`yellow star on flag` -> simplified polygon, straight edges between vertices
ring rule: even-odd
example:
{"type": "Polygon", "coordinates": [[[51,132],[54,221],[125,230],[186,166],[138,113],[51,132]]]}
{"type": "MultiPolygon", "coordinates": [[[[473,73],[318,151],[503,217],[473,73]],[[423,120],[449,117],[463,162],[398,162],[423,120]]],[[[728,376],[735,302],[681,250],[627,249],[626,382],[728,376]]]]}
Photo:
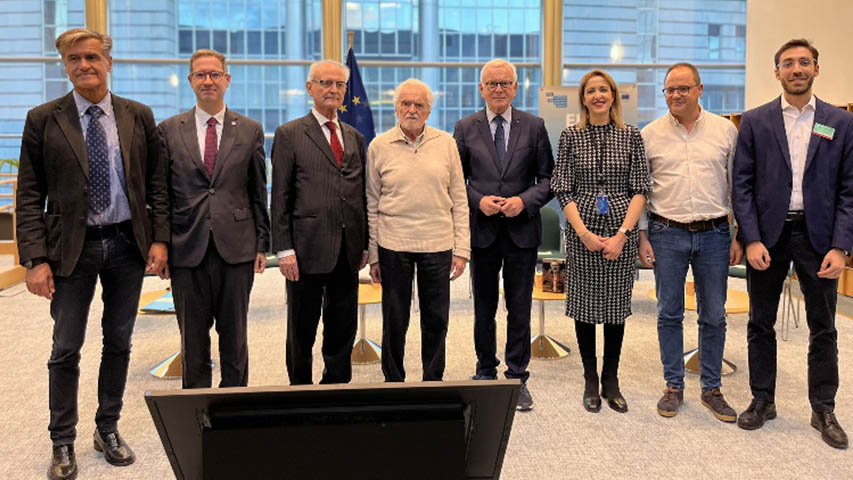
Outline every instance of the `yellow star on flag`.
{"type": "Polygon", "coordinates": [[[347,111],[347,109],[345,105],[341,105],[339,108],[339,110],[342,114],[343,113],[347,111]]]}
{"type": "Polygon", "coordinates": [[[353,97],[352,99],[352,103],[355,105],[359,105],[360,103],[360,98],[358,97],[353,97]]]}

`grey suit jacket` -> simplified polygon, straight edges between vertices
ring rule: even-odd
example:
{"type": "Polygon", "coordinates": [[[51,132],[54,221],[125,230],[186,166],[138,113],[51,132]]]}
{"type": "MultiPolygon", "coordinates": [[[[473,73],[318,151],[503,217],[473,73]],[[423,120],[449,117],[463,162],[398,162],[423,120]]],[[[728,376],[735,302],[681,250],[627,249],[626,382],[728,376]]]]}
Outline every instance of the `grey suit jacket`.
{"type": "MultiPolygon", "coordinates": [[[[84,244],[89,206],[89,179],[87,150],[73,92],[39,106],[28,112],[22,139],[17,194],[16,226],[21,264],[38,257],[47,257],[54,274],[69,276],[77,263],[84,244]]],[[[165,168],[160,160],[156,129],[151,108],[110,93],[115,114],[122,160],[134,234],[142,259],[146,259],[152,241],[169,242],[169,211],[165,168]]]]}
{"type": "Polygon", "coordinates": [[[172,233],[169,261],[172,266],[189,268],[197,266],[203,258],[212,234],[216,249],[225,261],[232,264],[252,261],[258,252],[267,252],[270,242],[267,208],[266,173],[263,128],[258,122],[226,109],[222,132],[212,178],[206,172],[199,147],[194,108],[188,111],[165,120],[158,127],[162,157],[168,165],[172,233]]]}
{"type": "Polygon", "coordinates": [[[553,154],[543,119],[514,108],[511,113],[512,120],[505,160],[505,167],[501,169],[485,109],[471,115],[457,122],[454,133],[467,183],[470,217],[472,247],[487,248],[495,241],[501,221],[505,223],[510,236],[515,245],[522,248],[535,248],[541,244],[541,227],[540,210],[553,196],[550,189],[550,178],[554,165],[553,154]],[[480,200],[488,194],[505,197],[520,196],[526,208],[516,217],[502,219],[499,215],[487,216],[479,209],[480,200]]]}
{"type": "Polygon", "coordinates": [[[367,244],[366,200],[365,193],[365,168],[366,158],[364,137],[355,129],[341,121],[341,129],[344,140],[343,168],[339,168],[330,147],[316,118],[310,113],[277,128],[272,149],[272,223],[273,245],[275,251],[295,249],[300,273],[319,274],[331,272],[337,263],[343,240],[348,263],[353,272],[357,271],[367,244]]]}

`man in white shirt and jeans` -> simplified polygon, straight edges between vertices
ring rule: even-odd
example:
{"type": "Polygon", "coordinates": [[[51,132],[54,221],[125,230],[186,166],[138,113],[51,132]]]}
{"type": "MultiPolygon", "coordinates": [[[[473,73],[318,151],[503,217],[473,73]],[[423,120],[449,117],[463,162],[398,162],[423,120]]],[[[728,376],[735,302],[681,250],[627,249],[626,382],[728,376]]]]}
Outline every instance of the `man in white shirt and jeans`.
{"type": "Polygon", "coordinates": [[[692,267],[698,308],[700,376],[702,389],[701,402],[721,421],[734,422],[738,416],[721,394],[721,371],[726,332],[725,308],[728,266],[740,263],[743,251],[737,240],[732,240],[729,227],[731,167],[736,145],[737,129],[730,121],[701,108],[699,102],[703,89],[698,70],[690,63],[678,63],[668,69],[663,92],[670,111],[642,129],[652,186],[648,199],[648,214],[640,218],[639,257],[645,266],[654,268],[656,292],[658,299],[658,334],[666,388],[657,408],[659,415],[674,417],[683,401],[684,379],[683,332],[685,279],[688,267],[692,267]]]}

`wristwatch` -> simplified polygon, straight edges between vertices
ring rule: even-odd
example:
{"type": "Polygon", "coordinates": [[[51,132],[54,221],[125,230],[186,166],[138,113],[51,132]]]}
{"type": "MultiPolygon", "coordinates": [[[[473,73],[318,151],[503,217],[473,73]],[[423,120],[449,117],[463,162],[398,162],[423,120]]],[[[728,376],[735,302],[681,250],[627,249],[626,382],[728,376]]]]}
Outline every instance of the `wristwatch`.
{"type": "Polygon", "coordinates": [[[38,257],[27,261],[23,264],[25,268],[29,270],[30,269],[34,268],[34,267],[47,262],[47,260],[43,257],[38,257]]]}
{"type": "Polygon", "coordinates": [[[618,232],[622,233],[626,238],[626,239],[631,237],[632,232],[633,231],[623,227],[618,229],[618,232]]]}

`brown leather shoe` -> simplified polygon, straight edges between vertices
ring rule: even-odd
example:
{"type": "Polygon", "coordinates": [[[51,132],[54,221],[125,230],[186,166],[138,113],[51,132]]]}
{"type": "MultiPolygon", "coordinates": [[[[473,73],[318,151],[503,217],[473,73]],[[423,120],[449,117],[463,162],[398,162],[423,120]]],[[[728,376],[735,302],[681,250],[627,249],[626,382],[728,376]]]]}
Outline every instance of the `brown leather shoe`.
{"type": "Polygon", "coordinates": [[[701,394],[701,403],[709,409],[710,409],[716,418],[724,422],[735,422],[737,419],[736,411],[727,403],[719,389],[714,389],[701,394]]]}
{"type": "Polygon", "coordinates": [[[103,452],[107,462],[116,466],[125,466],[134,463],[135,459],[135,455],[131,448],[126,444],[117,431],[102,435],[96,427],[94,434],[94,449],[99,452],[103,452]]]}
{"type": "Polygon", "coordinates": [[[742,413],[737,420],[737,423],[740,428],[748,430],[754,430],[762,427],[766,420],[770,420],[776,418],[777,414],[775,404],[758,399],[753,398],[747,410],[742,413]]]}
{"type": "Polygon", "coordinates": [[[657,404],[657,411],[661,416],[668,417],[674,417],[678,412],[679,407],[683,404],[683,389],[667,386],[663,393],[662,397],[657,404]]]}
{"type": "Polygon", "coordinates": [[[78,473],[73,444],[53,445],[52,460],[46,476],[51,480],[72,480],[76,479],[78,473]]]}
{"type": "Polygon", "coordinates": [[[821,432],[821,437],[823,441],[834,448],[845,449],[848,447],[848,437],[838,422],[833,412],[823,412],[825,413],[812,412],[811,421],[812,426],[821,432]]]}

